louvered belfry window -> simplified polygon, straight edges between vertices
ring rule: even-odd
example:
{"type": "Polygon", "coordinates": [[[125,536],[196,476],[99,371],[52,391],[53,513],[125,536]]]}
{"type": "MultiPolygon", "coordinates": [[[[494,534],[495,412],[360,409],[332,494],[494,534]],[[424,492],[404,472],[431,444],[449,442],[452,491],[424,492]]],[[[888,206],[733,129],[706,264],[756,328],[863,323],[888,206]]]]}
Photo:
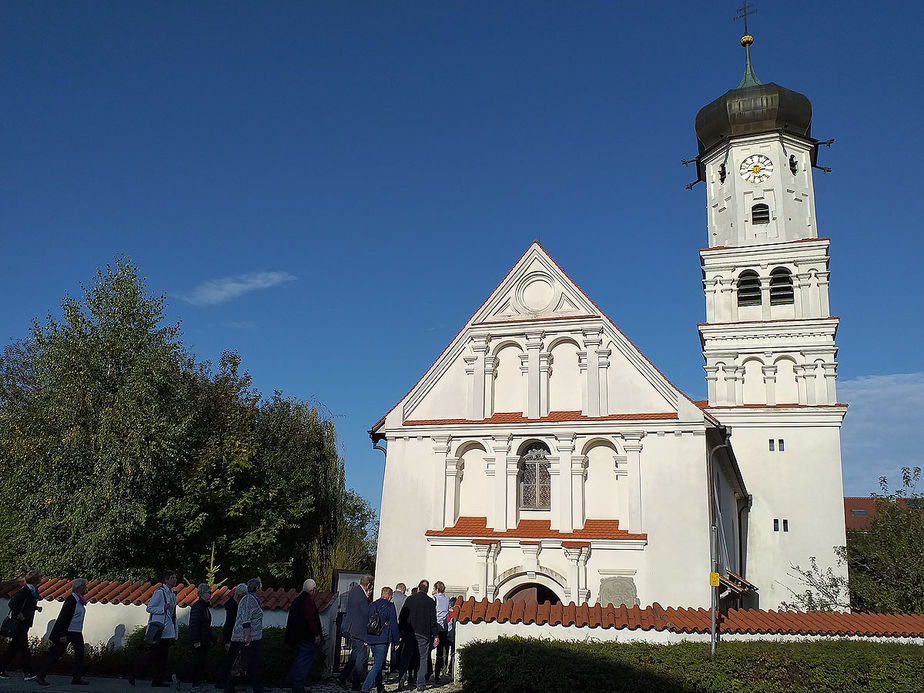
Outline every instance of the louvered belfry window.
{"type": "Polygon", "coordinates": [[[737,298],[738,306],[752,306],[761,304],[761,294],[760,279],[757,273],[753,271],[746,271],[741,273],[738,280],[737,298]]]}
{"type": "Polygon", "coordinates": [[[785,268],[776,268],[771,272],[770,287],[770,305],[794,304],[794,292],[792,276],[789,270],[785,268]]]}
{"type": "Polygon", "coordinates": [[[547,458],[548,451],[539,445],[530,448],[520,460],[520,468],[518,489],[519,501],[519,508],[525,510],[550,510],[551,490],[551,482],[549,468],[550,464],[547,458]]]}
{"type": "Polygon", "coordinates": [[[751,211],[751,220],[753,224],[769,224],[770,220],[770,211],[768,205],[761,203],[752,206],[751,211]]]}

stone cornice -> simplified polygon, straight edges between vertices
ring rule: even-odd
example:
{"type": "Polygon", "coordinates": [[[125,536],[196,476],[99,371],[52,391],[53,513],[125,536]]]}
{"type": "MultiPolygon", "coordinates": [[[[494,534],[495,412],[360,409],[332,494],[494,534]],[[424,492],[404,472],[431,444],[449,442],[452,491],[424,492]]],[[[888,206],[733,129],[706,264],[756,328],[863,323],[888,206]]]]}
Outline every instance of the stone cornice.
{"type": "Polygon", "coordinates": [[[730,406],[716,406],[708,407],[708,411],[724,425],[733,426],[745,426],[751,428],[777,428],[782,425],[794,427],[840,427],[849,405],[840,403],[835,405],[801,405],[797,406],[787,405],[766,406],[760,405],[730,406]]]}

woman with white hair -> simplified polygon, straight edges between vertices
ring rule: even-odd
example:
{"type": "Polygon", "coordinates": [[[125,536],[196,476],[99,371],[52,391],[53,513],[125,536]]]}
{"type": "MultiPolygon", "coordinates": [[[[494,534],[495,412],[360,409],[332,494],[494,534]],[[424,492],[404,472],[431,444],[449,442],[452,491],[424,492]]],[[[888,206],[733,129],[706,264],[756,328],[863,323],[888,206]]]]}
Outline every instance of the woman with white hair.
{"type": "MultiPolygon", "coordinates": [[[[261,645],[263,626],[263,611],[261,602],[256,593],[262,588],[261,578],[252,578],[246,585],[238,585],[236,592],[243,586],[247,592],[239,601],[237,616],[232,635],[231,661],[239,658],[246,668],[248,677],[254,693],[263,693],[261,670],[261,645]]],[[[234,666],[225,683],[225,693],[234,693],[236,681],[234,666]]]]}
{"type": "Polygon", "coordinates": [[[128,678],[128,683],[134,687],[138,669],[150,665],[153,670],[151,687],[170,687],[164,680],[169,648],[177,637],[176,609],[177,605],[175,589],[178,579],[175,571],[166,570],[162,582],[154,591],[146,607],[149,617],[145,640],[151,648],[144,655],[136,659],[131,673],[128,678]]]}
{"type": "Polygon", "coordinates": [[[76,578],[71,584],[71,593],[64,602],[48,638],[52,644],[39,667],[36,682],[40,686],[50,685],[45,679],[47,673],[64,653],[68,645],[71,645],[74,655],[74,665],[71,685],[89,685],[88,681],[82,678],[85,648],[82,634],[87,600],[88,582],[83,578],[76,578]]]}

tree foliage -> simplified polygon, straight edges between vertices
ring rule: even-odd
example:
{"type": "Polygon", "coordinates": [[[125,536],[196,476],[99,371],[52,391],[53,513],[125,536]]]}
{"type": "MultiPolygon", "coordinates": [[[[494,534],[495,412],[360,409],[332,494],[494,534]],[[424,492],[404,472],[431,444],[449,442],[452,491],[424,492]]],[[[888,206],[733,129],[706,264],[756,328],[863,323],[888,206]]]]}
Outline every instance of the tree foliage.
{"type": "Polygon", "coordinates": [[[809,569],[793,566],[794,575],[806,589],[792,592],[793,602],[784,603],[782,607],[809,610],[851,609],[867,612],[890,613],[924,613],[924,494],[915,491],[922,471],[919,466],[902,468],[902,487],[892,491],[886,478],[880,477],[881,494],[873,494],[877,509],[866,529],[847,531],[847,545],[833,548],[839,565],[848,564],[849,582],[829,568],[824,571],[819,569],[815,557],[811,557],[809,569]]]}
{"type": "Polygon", "coordinates": [[[29,337],[9,345],[0,358],[0,562],[0,573],[10,577],[28,565],[58,576],[87,575],[101,579],[152,579],[166,566],[193,580],[204,579],[213,546],[224,576],[236,580],[259,574],[270,582],[296,581],[321,568],[318,558],[330,555],[336,546],[346,495],[334,424],[307,403],[276,393],[266,401],[254,388],[236,353],[224,353],[215,372],[208,363],[197,363],[182,343],[179,325],[164,325],[164,297],[148,296],[136,266],[121,259],[97,274],[80,299],[65,297],[60,316],[33,323],[29,337]]]}

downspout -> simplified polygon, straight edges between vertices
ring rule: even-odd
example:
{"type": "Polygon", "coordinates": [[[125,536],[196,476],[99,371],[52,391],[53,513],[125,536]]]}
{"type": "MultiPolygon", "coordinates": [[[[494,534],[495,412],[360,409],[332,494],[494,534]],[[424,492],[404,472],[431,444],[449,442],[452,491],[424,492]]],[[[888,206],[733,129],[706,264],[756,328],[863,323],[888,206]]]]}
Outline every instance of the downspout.
{"type": "MultiPolygon", "coordinates": [[[[710,564],[712,573],[718,573],[717,552],[717,534],[715,504],[716,503],[714,477],[715,455],[719,449],[730,449],[731,445],[729,439],[731,434],[725,427],[721,428],[725,442],[713,448],[709,453],[707,460],[707,470],[709,489],[708,493],[709,499],[709,525],[710,547],[710,564]]],[[[718,586],[710,587],[711,603],[710,656],[714,657],[717,637],[717,622],[718,586]]]]}

